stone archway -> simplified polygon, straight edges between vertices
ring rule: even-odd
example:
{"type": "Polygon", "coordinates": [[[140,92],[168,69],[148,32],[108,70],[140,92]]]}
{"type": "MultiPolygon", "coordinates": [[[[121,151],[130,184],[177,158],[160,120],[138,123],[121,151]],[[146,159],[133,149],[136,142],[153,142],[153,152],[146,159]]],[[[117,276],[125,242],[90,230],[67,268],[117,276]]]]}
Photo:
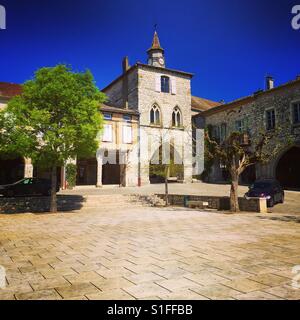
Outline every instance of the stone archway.
{"type": "Polygon", "coordinates": [[[293,146],[286,151],[279,159],[276,166],[276,179],[280,182],[282,186],[286,188],[299,189],[300,187],[300,146],[293,146]]]}
{"type": "Polygon", "coordinates": [[[13,183],[24,178],[25,165],[25,161],[24,158],[17,156],[12,156],[0,155],[0,185],[13,183]]]}
{"type": "MultiPolygon", "coordinates": [[[[151,184],[160,183],[164,183],[164,177],[160,174],[164,172],[163,158],[162,154],[163,152],[163,148],[161,144],[160,146],[154,153],[151,158],[149,165],[149,179],[151,184]]],[[[182,159],[179,152],[175,149],[172,144],[166,148],[166,152],[169,148],[170,156],[170,161],[171,165],[170,170],[170,178],[175,182],[184,179],[184,165],[182,159]]]]}

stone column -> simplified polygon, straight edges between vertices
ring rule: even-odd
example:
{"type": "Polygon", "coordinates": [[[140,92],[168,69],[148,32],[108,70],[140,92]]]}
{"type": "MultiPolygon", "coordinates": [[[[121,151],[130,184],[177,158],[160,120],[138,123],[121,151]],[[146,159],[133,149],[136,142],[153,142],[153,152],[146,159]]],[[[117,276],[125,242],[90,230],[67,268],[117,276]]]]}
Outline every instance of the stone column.
{"type": "Polygon", "coordinates": [[[24,178],[32,178],[33,176],[33,167],[31,159],[27,158],[25,158],[24,161],[25,164],[24,169],[24,178]]]}
{"type": "Polygon", "coordinates": [[[103,163],[102,158],[99,154],[97,157],[97,183],[96,187],[99,188],[103,187],[102,186],[102,165],[103,163]]]}
{"type": "Polygon", "coordinates": [[[184,148],[183,154],[184,172],[184,182],[186,183],[190,183],[192,182],[193,172],[192,146],[192,142],[191,133],[189,134],[185,132],[184,137],[184,144],[183,148],[184,148]]]}

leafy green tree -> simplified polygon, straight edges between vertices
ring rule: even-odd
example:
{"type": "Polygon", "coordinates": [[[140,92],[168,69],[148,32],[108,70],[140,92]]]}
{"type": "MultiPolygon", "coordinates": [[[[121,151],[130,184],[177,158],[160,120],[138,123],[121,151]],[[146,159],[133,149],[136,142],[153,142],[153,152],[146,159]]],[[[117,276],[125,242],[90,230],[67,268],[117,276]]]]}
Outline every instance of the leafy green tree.
{"type": "Polygon", "coordinates": [[[15,152],[32,159],[35,165],[51,170],[52,187],[51,192],[51,212],[57,212],[56,193],[57,178],[56,174],[57,167],[64,165],[69,158],[86,157],[95,154],[99,143],[97,136],[102,127],[103,120],[100,111],[100,104],[105,101],[105,95],[97,89],[92,74],[88,71],[81,73],[73,72],[70,66],[58,65],[54,67],[39,69],[32,80],[28,81],[24,84],[22,94],[13,98],[9,103],[7,108],[1,112],[0,121],[2,128],[0,132],[0,140],[3,151],[15,152]]]}

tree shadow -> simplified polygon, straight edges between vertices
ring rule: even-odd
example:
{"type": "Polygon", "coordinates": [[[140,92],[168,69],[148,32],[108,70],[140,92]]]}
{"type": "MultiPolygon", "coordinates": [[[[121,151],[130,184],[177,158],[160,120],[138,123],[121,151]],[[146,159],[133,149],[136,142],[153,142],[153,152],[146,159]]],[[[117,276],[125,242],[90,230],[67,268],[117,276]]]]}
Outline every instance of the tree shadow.
{"type": "Polygon", "coordinates": [[[300,223],[300,216],[297,216],[287,215],[285,216],[267,216],[269,217],[263,216],[258,216],[259,219],[266,220],[278,221],[287,222],[291,222],[300,223]]]}
{"type": "MultiPolygon", "coordinates": [[[[22,197],[8,198],[0,197],[0,214],[14,214],[31,213],[38,214],[49,213],[50,209],[50,197],[43,197],[34,196],[30,197],[22,197]]],[[[84,197],[80,195],[57,195],[57,206],[58,212],[69,212],[76,211],[82,209],[83,205],[86,201],[84,197]]]]}

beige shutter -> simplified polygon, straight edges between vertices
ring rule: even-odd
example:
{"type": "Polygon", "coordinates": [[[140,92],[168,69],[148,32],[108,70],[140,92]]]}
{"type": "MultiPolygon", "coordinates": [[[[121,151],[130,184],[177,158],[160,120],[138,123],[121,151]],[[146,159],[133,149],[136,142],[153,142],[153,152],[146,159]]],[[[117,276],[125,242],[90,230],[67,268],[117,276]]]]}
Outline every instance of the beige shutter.
{"type": "Polygon", "coordinates": [[[127,125],[124,125],[123,128],[123,143],[128,144],[132,143],[132,127],[127,125]]]}
{"type": "Polygon", "coordinates": [[[104,127],[103,140],[102,138],[103,142],[112,142],[113,138],[112,135],[113,137],[112,130],[112,125],[108,124],[105,124],[104,127]]]}
{"type": "Polygon", "coordinates": [[[157,92],[161,92],[161,77],[158,73],[156,76],[155,91],[157,92]]]}
{"type": "Polygon", "coordinates": [[[175,95],[177,94],[176,79],[177,78],[172,78],[171,81],[171,92],[174,96],[175,95]]]}

